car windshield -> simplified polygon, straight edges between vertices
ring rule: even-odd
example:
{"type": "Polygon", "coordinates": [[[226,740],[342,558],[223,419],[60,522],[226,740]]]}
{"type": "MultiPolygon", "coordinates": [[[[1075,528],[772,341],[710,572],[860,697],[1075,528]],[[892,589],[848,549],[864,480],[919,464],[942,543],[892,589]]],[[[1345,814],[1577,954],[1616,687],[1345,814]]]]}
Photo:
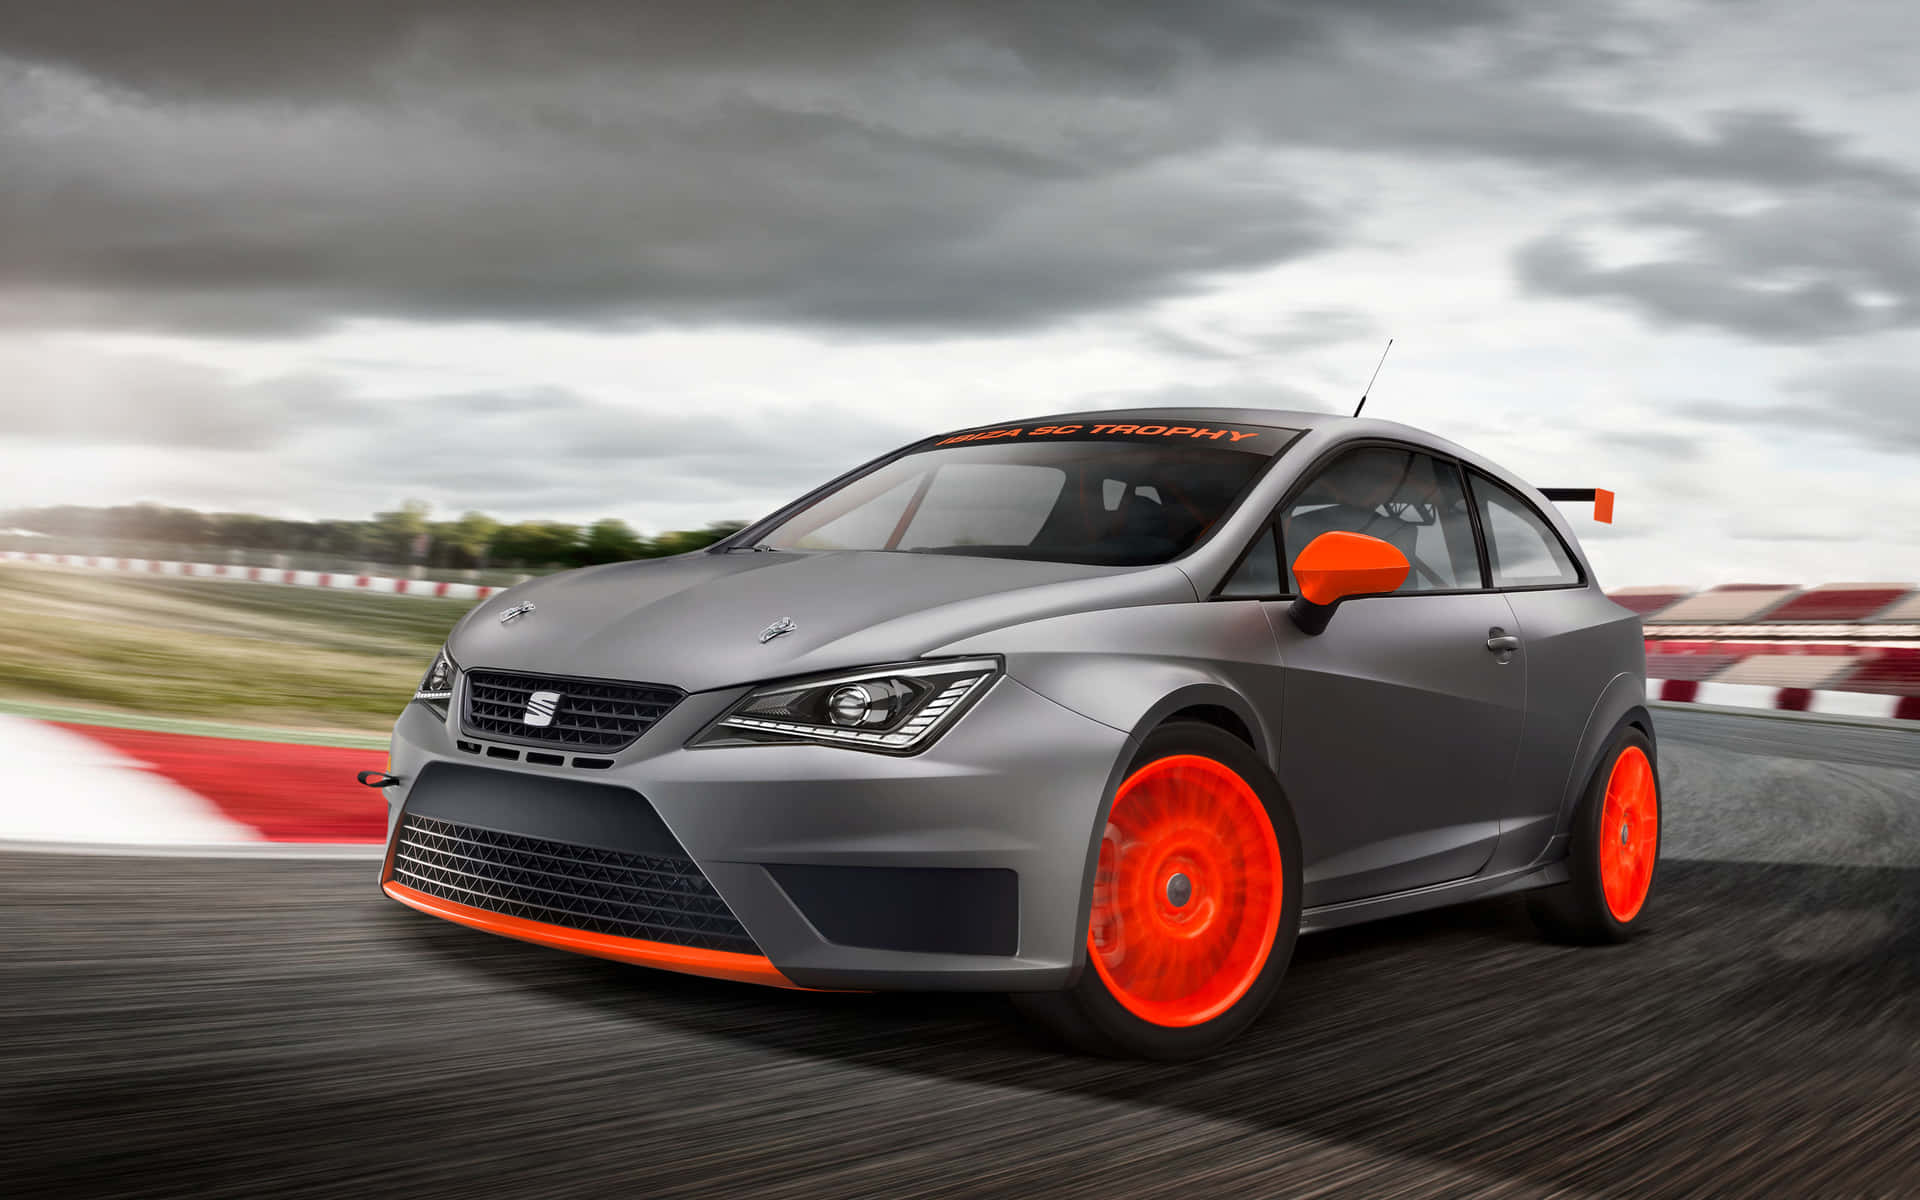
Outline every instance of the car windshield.
{"type": "Polygon", "coordinates": [[[936,438],[820,497],[746,542],[775,550],[858,550],[958,554],[1123,566],[1163,563],[1185,552],[1234,507],[1268,460],[1292,440],[1294,429],[1217,424],[1034,424],[936,438]]]}

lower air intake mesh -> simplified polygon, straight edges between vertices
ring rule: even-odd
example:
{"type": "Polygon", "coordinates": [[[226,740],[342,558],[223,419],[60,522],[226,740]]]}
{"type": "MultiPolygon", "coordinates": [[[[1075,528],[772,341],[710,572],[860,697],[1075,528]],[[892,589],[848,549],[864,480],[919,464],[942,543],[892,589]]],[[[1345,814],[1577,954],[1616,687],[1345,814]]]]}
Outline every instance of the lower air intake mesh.
{"type": "Polygon", "coordinates": [[[393,862],[393,880],[428,895],[492,912],[588,932],[714,950],[759,954],[759,949],[691,859],[627,853],[505,833],[409,814],[404,815],[393,862]]]}

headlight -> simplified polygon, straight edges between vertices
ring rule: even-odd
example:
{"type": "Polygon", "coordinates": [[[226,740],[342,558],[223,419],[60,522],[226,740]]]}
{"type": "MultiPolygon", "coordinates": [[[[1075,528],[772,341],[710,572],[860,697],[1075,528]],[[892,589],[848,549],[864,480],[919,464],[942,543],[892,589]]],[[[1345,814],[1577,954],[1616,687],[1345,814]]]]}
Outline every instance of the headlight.
{"type": "Polygon", "coordinates": [[[912,753],[927,746],[949,727],[1001,672],[1000,664],[995,658],[920,662],[877,667],[826,677],[764,685],[751,692],[691,741],[693,746],[814,743],[887,753],[912,753]]]}
{"type": "Polygon", "coordinates": [[[453,694],[454,681],[456,669],[443,646],[436,654],[416,689],[412,699],[423,703],[444,717],[453,694]]]}

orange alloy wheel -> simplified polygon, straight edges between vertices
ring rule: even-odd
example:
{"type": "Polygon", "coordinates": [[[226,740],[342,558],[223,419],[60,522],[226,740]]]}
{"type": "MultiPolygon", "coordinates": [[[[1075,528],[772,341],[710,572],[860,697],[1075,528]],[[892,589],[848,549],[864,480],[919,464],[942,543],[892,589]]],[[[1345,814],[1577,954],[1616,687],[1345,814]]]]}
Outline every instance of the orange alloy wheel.
{"type": "Polygon", "coordinates": [[[1631,745],[1617,757],[1607,784],[1599,833],[1599,863],[1602,887],[1607,907],[1615,919],[1625,923],[1635,917],[1645,901],[1654,870],[1659,818],[1657,793],[1651,766],[1643,750],[1631,745]]]}
{"type": "Polygon", "coordinates": [[[1211,758],[1178,754],[1152,762],[1127,778],[1116,796],[1100,848],[1089,932],[1090,958],[1108,990],[1128,1012],[1157,1026],[1184,1027],[1202,1024],[1226,1012],[1248,991],[1265,967],[1282,914],[1283,866],[1273,826],[1259,797],[1240,775],[1211,758]]]}

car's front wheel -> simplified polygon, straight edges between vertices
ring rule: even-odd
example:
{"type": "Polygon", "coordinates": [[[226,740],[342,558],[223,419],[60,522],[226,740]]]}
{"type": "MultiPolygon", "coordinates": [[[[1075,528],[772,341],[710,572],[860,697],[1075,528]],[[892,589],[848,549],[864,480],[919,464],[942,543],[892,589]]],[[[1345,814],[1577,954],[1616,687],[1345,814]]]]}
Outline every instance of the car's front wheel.
{"type": "Polygon", "coordinates": [[[1167,1059],[1192,1058],[1216,1049],[1253,1022],[1278,989],[1299,929],[1299,843],[1292,816],[1269,770],[1245,743],[1210,725],[1174,722],[1148,736],[1115,796],[1101,839],[1089,914],[1088,961],[1076,984],[1065,992],[1018,996],[1015,1003],[1076,1046],[1090,1052],[1167,1059]]]}

